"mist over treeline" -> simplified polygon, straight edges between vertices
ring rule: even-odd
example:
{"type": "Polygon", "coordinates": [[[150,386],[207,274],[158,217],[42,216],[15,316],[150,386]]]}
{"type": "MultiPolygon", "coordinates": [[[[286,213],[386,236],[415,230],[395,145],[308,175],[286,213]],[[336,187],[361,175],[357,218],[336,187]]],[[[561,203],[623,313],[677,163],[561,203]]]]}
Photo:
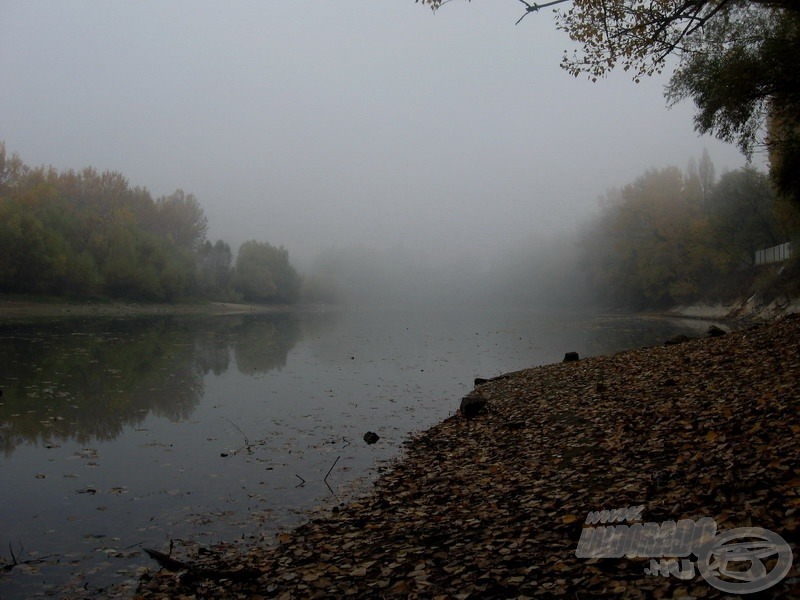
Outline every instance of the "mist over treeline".
{"type": "MultiPolygon", "coordinates": [[[[684,169],[669,167],[648,170],[632,182],[600,195],[598,212],[558,231],[531,233],[529,238],[506,243],[502,252],[479,238],[469,249],[446,257],[434,255],[413,241],[383,248],[361,246],[355,234],[351,246],[324,249],[300,274],[291,263],[288,250],[256,239],[242,243],[235,254],[228,242],[207,240],[209,223],[197,198],[180,190],[154,199],[145,188],[132,186],[122,174],[91,169],[59,171],[52,167],[30,168],[0,145],[0,292],[91,298],[107,297],[169,302],[196,298],[288,304],[299,302],[372,306],[505,307],[555,309],[607,308],[637,310],[694,302],[727,300],[753,292],[774,272],[754,267],[754,252],[792,239],[800,227],[797,207],[776,197],[767,175],[749,167],[717,175],[707,152],[684,169]]],[[[788,264],[783,280],[796,281],[800,270],[796,256],[788,264]]]]}
{"type": "Polygon", "coordinates": [[[288,250],[262,241],[247,241],[235,252],[225,240],[207,240],[209,224],[198,198],[179,189],[168,196],[153,198],[146,188],[131,185],[122,173],[92,169],[58,171],[53,167],[29,167],[16,155],[9,156],[0,141],[0,248],[3,258],[0,268],[0,292],[48,295],[85,299],[104,297],[168,302],[199,298],[212,300],[293,303],[297,302],[389,306],[430,305],[463,306],[510,305],[561,305],[566,300],[587,296],[565,292],[565,281],[576,286],[578,277],[574,267],[574,244],[556,240],[544,245],[538,237],[532,250],[525,243],[508,255],[488,254],[479,242],[472,251],[444,260],[411,243],[382,249],[357,244],[321,251],[301,276],[290,261],[288,250]]]}
{"type": "Polygon", "coordinates": [[[755,266],[756,251],[778,245],[796,238],[800,227],[797,205],[785,196],[777,195],[768,176],[750,166],[723,173],[718,179],[708,152],[698,160],[691,159],[685,171],[675,166],[649,170],[628,185],[607,191],[600,199],[601,210],[598,216],[584,225],[578,236],[580,269],[586,274],[588,289],[601,305],[638,310],[698,302],[726,302],[759,294],[764,295],[795,294],[800,276],[800,262],[797,255],[780,265],[755,266]]]}
{"type": "Polygon", "coordinates": [[[329,250],[321,254],[310,266],[304,290],[309,299],[332,300],[353,306],[378,306],[389,307],[416,306],[449,308],[525,307],[555,308],[567,303],[572,306],[585,306],[587,296],[576,291],[583,289],[584,276],[575,270],[576,258],[574,240],[554,240],[548,245],[538,238],[533,241],[533,246],[520,242],[519,246],[498,255],[464,254],[459,258],[445,259],[414,247],[398,246],[378,250],[359,245],[329,250]]]}
{"type": "Polygon", "coordinates": [[[349,303],[411,304],[424,303],[435,305],[556,309],[594,309],[637,310],[656,309],[696,302],[725,302],[757,294],[795,293],[800,276],[800,261],[796,255],[784,265],[755,267],[755,252],[794,239],[800,229],[800,218],[796,205],[775,193],[768,175],[750,166],[717,175],[712,159],[706,151],[700,158],[689,158],[685,169],[672,166],[649,169],[634,181],[599,195],[597,212],[551,233],[532,233],[528,239],[509,244],[502,254],[482,253],[480,240],[476,241],[474,251],[446,264],[407,245],[379,251],[356,247],[327,251],[309,268],[319,292],[349,303]]]}

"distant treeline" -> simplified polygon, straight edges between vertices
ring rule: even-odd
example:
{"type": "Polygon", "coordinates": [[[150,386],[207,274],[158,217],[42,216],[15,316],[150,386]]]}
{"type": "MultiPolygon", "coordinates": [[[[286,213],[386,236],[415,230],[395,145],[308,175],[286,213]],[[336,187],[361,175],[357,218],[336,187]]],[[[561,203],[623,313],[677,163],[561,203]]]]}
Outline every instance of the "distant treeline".
{"type": "MultiPolygon", "coordinates": [[[[717,181],[710,158],[706,153],[700,161],[692,161],[685,172],[673,167],[648,171],[634,182],[618,190],[609,191],[602,200],[603,206],[600,216],[589,224],[580,235],[582,266],[588,274],[590,287],[597,299],[608,305],[638,309],[665,306],[702,300],[725,300],[758,291],[758,271],[754,266],[754,251],[788,241],[798,229],[797,209],[790,203],[777,198],[767,175],[749,167],[724,173],[717,181]]],[[[797,256],[789,264],[791,273],[797,270],[797,256]]]]}
{"type": "Polygon", "coordinates": [[[213,244],[206,239],[208,221],[196,197],[179,190],[168,196],[153,199],[147,189],[130,186],[126,178],[117,172],[98,172],[91,168],[59,172],[53,168],[26,166],[17,155],[8,156],[4,144],[0,141],[0,292],[69,296],[75,298],[107,297],[159,301],[202,297],[211,299],[290,303],[298,299],[302,280],[289,261],[287,250],[252,240],[242,245],[234,265],[231,247],[221,239],[213,244]]]}

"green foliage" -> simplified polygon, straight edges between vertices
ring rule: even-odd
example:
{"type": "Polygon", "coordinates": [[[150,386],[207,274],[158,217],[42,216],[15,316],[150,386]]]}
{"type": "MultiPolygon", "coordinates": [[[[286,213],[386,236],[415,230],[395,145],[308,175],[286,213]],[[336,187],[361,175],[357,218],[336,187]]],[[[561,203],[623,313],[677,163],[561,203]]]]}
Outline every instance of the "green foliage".
{"type": "MultiPolygon", "coordinates": [[[[694,119],[697,130],[737,144],[748,158],[757,146],[763,144],[770,152],[771,178],[778,192],[800,206],[800,69],[800,2],[793,0],[555,0],[540,4],[520,0],[525,7],[524,16],[555,4],[556,27],[565,32],[578,47],[571,53],[565,52],[560,66],[574,76],[587,75],[593,82],[620,67],[636,80],[664,71],[669,56],[677,58],[676,66],[666,91],[667,101],[672,104],[690,98],[698,108],[694,119]]],[[[449,0],[415,0],[436,10],[449,0]]]]}
{"type": "Polygon", "coordinates": [[[752,267],[754,251],[780,242],[774,209],[775,197],[766,175],[749,168],[724,174],[718,183],[702,175],[714,171],[708,164],[700,170],[693,166],[686,174],[675,168],[649,171],[632,184],[606,195],[604,213],[585,230],[582,237],[583,255],[582,264],[599,299],[609,304],[638,309],[663,306],[709,298],[732,281],[738,281],[743,270],[752,267]]]}
{"type": "Polygon", "coordinates": [[[767,176],[751,168],[744,168],[736,171],[725,173],[711,193],[708,204],[709,222],[709,232],[714,241],[714,245],[721,251],[726,260],[724,266],[727,270],[751,266],[754,254],[757,250],[775,245],[783,241],[779,234],[774,210],[775,198],[767,176]]]}
{"type": "Polygon", "coordinates": [[[800,104],[800,76],[796,70],[800,56],[800,14],[789,10],[768,8],[743,2],[734,2],[722,11],[720,17],[710,22],[684,45],[681,61],[667,88],[667,97],[672,104],[687,97],[693,100],[698,110],[695,119],[696,128],[703,133],[712,132],[723,140],[737,143],[747,155],[751,154],[771,112],[791,110],[796,123],[796,109],[800,104]]]}
{"type": "Polygon", "coordinates": [[[170,240],[179,247],[189,251],[193,251],[199,248],[205,240],[208,227],[207,219],[197,199],[191,194],[185,194],[183,190],[179,190],[169,196],[160,198],[155,202],[155,213],[153,221],[153,228],[160,236],[170,240]]]}
{"type": "Polygon", "coordinates": [[[105,295],[138,299],[168,301],[187,296],[195,291],[196,249],[203,241],[208,223],[196,198],[179,191],[171,196],[154,201],[146,190],[131,187],[121,174],[112,172],[99,173],[93,169],[59,172],[51,168],[29,168],[16,156],[8,157],[4,144],[0,143],[0,254],[0,291],[86,297],[105,295]]]}
{"type": "Polygon", "coordinates": [[[297,300],[301,286],[301,278],[289,262],[287,250],[282,247],[277,248],[269,244],[252,240],[246,242],[240,247],[236,262],[235,288],[242,293],[246,299],[255,301],[291,303],[297,300]]]}
{"type": "Polygon", "coordinates": [[[143,300],[168,301],[199,295],[206,298],[228,300],[236,297],[237,290],[251,299],[270,302],[295,302],[300,294],[301,278],[289,263],[287,250],[255,242],[245,243],[237,260],[238,273],[234,273],[231,247],[220,239],[213,245],[206,238],[208,223],[202,207],[194,196],[178,190],[171,195],[154,200],[145,189],[131,186],[121,174],[113,172],[99,173],[93,169],[59,172],[52,168],[28,168],[16,155],[8,157],[4,143],[0,143],[0,292],[28,293],[80,297],[108,296],[143,300]]]}
{"type": "Polygon", "coordinates": [[[230,246],[220,239],[213,245],[208,240],[198,249],[197,274],[198,285],[202,294],[207,297],[225,298],[233,280],[232,253],[230,246]]]}

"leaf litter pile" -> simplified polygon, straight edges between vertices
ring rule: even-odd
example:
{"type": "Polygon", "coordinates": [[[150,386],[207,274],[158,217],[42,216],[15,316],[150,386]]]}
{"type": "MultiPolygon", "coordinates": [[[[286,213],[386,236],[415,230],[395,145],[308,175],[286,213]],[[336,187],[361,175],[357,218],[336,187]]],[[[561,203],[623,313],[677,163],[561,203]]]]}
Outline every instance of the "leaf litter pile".
{"type": "Polygon", "coordinates": [[[709,598],[730,597],[697,575],[689,579],[645,574],[649,558],[576,558],[576,548],[589,511],[639,506],[645,523],[713,517],[719,532],[740,527],[761,527],[779,534],[792,548],[795,564],[779,584],[747,598],[800,597],[797,553],[800,500],[800,317],[723,336],[533,368],[490,380],[473,391],[488,400],[485,410],[470,420],[458,413],[408,442],[404,456],[376,481],[374,491],[278,537],[274,546],[242,549],[230,544],[161,558],[161,570],[141,578],[136,598],[495,598],[550,597],[709,598]]]}

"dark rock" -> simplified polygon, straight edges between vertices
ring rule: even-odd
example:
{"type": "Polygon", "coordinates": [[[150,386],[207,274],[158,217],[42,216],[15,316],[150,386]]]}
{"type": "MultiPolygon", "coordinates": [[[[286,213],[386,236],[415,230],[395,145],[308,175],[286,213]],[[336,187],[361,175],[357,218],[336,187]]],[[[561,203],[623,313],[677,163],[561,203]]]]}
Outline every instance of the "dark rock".
{"type": "Polygon", "coordinates": [[[462,398],[460,406],[460,411],[463,416],[468,419],[472,419],[480,414],[487,412],[487,406],[488,400],[479,394],[473,392],[462,398]]]}
{"type": "Polygon", "coordinates": [[[527,422],[523,421],[510,421],[505,423],[505,427],[510,430],[519,430],[524,428],[527,422]]]}
{"type": "Polygon", "coordinates": [[[564,357],[563,361],[561,362],[568,362],[579,361],[579,354],[576,352],[567,352],[564,357]]]}
{"type": "Polygon", "coordinates": [[[607,391],[607,385],[601,382],[598,382],[595,387],[597,393],[601,393],[601,394],[607,391]]]}
{"type": "Polygon", "coordinates": [[[677,385],[676,381],[672,378],[669,378],[662,382],[662,386],[669,387],[677,385]]]}
{"type": "Polygon", "coordinates": [[[664,345],[675,345],[684,343],[690,341],[692,338],[683,334],[679,334],[665,341],[664,345]]]}
{"type": "Polygon", "coordinates": [[[370,445],[375,443],[380,439],[378,435],[375,432],[369,431],[364,434],[363,438],[366,443],[370,445]]]}
{"type": "Polygon", "coordinates": [[[726,332],[722,329],[715,325],[711,325],[708,329],[707,332],[708,337],[716,337],[725,336],[726,332]]]}
{"type": "Polygon", "coordinates": [[[505,380],[510,378],[512,374],[505,374],[497,376],[490,378],[485,378],[479,377],[474,379],[474,385],[477,386],[492,382],[505,380]]]}

